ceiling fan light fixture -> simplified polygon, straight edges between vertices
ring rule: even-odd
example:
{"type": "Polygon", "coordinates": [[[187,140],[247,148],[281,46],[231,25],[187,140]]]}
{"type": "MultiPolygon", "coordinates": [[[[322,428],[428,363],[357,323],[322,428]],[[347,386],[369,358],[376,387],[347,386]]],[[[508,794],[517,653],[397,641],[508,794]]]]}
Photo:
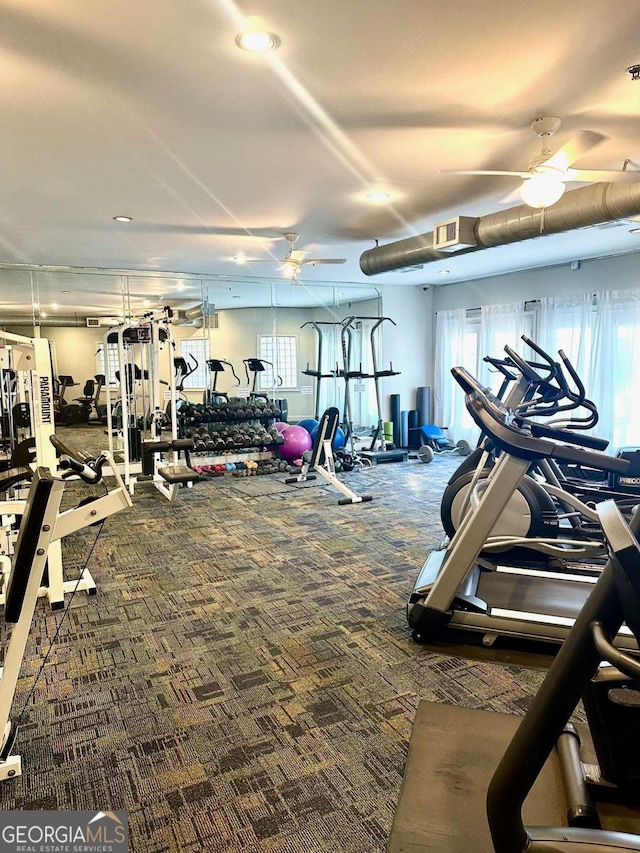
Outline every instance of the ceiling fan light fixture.
{"type": "Polygon", "coordinates": [[[117,215],[111,218],[115,221],[124,223],[128,223],[133,221],[133,217],[128,216],[124,215],[117,215]]]}
{"type": "Polygon", "coordinates": [[[289,260],[284,262],[282,269],[285,277],[293,279],[299,274],[300,270],[300,264],[294,261],[289,260]]]}
{"type": "Polygon", "coordinates": [[[556,203],[562,196],[566,189],[566,185],[558,177],[548,174],[542,174],[538,173],[529,178],[524,181],[520,189],[521,195],[524,202],[529,206],[538,209],[546,208],[556,203]]]}
{"type": "Polygon", "coordinates": [[[246,51],[251,52],[262,53],[275,50],[280,46],[281,42],[277,35],[264,31],[255,30],[237,34],[235,41],[237,46],[246,51]]]}

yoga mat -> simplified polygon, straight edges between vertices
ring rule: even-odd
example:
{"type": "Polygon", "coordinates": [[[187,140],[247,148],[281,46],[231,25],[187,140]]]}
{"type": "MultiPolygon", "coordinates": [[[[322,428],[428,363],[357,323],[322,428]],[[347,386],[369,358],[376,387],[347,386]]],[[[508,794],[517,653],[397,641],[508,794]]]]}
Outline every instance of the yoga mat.
{"type": "Polygon", "coordinates": [[[383,423],[383,430],[385,442],[386,441],[390,443],[393,443],[393,423],[389,421],[383,423]]]}
{"type": "Polygon", "coordinates": [[[400,446],[404,448],[408,447],[408,410],[401,410],[401,442],[400,446]]]}
{"type": "Polygon", "coordinates": [[[419,417],[419,412],[416,410],[410,410],[408,413],[408,446],[411,450],[419,447],[421,443],[421,437],[419,417]]]}
{"type": "Polygon", "coordinates": [[[419,424],[428,424],[432,423],[431,414],[431,400],[430,387],[418,387],[416,390],[416,409],[419,413],[419,424]]]}
{"type": "Polygon", "coordinates": [[[396,447],[400,447],[400,394],[390,394],[390,419],[393,424],[393,442],[396,447]]]}

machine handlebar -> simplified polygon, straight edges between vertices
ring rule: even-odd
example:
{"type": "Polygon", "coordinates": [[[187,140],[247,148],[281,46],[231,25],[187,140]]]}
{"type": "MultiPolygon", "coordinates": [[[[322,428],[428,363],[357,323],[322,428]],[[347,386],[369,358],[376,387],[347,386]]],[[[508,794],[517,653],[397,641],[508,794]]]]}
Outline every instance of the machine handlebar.
{"type": "Polygon", "coordinates": [[[51,435],[50,439],[52,444],[61,455],[60,466],[63,471],[62,477],[70,476],[76,474],[85,482],[89,484],[98,483],[102,478],[102,470],[107,460],[105,456],[93,457],[84,451],[78,451],[71,448],[56,435],[51,435]]]}

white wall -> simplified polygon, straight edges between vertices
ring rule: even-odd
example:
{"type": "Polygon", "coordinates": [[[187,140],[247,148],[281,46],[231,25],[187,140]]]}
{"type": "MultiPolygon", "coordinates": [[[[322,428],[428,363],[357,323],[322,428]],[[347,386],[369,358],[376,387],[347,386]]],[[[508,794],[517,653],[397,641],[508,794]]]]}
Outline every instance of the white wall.
{"type": "Polygon", "coordinates": [[[472,308],[521,300],[533,300],[540,297],[570,295],[579,293],[618,289],[640,289],[640,252],[608,258],[580,261],[580,269],[572,271],[569,264],[526,271],[433,288],[433,311],[456,308],[472,308]]]}
{"type": "Polygon", "coordinates": [[[401,409],[414,410],[416,403],[416,389],[421,386],[432,386],[433,372],[432,358],[433,346],[433,288],[424,286],[384,285],[382,289],[382,313],[397,324],[386,323],[382,324],[382,358],[378,369],[386,369],[391,361],[394,370],[399,370],[401,375],[382,380],[382,404],[384,420],[390,420],[389,398],[391,394],[400,394],[401,409]]]}

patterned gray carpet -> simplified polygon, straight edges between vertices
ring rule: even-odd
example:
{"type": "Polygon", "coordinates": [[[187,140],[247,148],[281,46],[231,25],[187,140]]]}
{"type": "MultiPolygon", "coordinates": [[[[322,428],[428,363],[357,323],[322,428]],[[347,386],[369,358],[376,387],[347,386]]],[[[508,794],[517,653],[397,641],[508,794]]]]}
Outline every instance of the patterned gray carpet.
{"type": "MultiPolygon", "coordinates": [[[[373,503],[339,508],[336,492],[323,485],[302,489],[282,486],[283,474],[238,481],[230,476],[199,483],[170,503],[148,484],[137,488],[133,509],[108,519],[89,566],[99,587],[96,597],[77,594],[26,713],[18,739],[25,775],[0,786],[1,809],[123,809],[129,812],[131,850],[146,853],[165,851],[226,851],[308,853],[384,851],[399,790],[413,717],[419,698],[521,714],[542,678],[539,671],[433,653],[411,642],[404,607],[419,567],[442,536],[438,510],[441,492],[459,458],[448,456],[424,466],[417,462],[381,466],[347,476],[352,488],[374,494],[373,503]]],[[[15,706],[20,711],[61,616],[39,603],[15,706]]],[[[92,528],[69,538],[64,545],[66,577],[77,577],[97,530],[92,528]]],[[[105,441],[101,430],[69,430],[65,438],[76,446],[105,441]]]]}

